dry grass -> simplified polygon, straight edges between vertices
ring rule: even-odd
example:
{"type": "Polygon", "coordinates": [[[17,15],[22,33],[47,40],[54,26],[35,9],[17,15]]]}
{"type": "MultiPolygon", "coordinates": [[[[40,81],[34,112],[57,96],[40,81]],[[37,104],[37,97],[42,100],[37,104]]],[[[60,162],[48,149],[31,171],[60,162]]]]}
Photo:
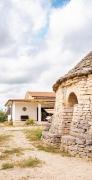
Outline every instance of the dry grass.
{"type": "Polygon", "coordinates": [[[12,148],[14,149],[6,150],[2,153],[9,155],[16,154],[18,156],[22,154],[23,154],[22,149],[20,148],[12,148]]]}
{"type": "Polygon", "coordinates": [[[8,150],[10,149],[7,150],[6,148],[5,152],[4,150],[0,156],[0,160],[4,160],[8,158],[13,155],[19,156],[23,154],[22,149],[20,148],[14,148],[12,149],[8,150]]]}
{"type": "Polygon", "coordinates": [[[2,170],[14,168],[14,163],[10,162],[12,163],[4,162],[6,163],[3,163],[1,168],[2,170]]]}
{"type": "Polygon", "coordinates": [[[5,135],[1,134],[0,137],[0,145],[4,143],[9,140],[10,136],[11,135],[5,135]]]}
{"type": "Polygon", "coordinates": [[[32,144],[39,150],[46,151],[44,152],[56,153],[61,154],[63,156],[68,156],[69,158],[70,154],[69,153],[64,151],[64,150],[61,151],[60,149],[50,145],[44,144],[41,139],[42,134],[42,130],[44,129],[40,128],[37,128],[35,129],[27,130],[25,131],[26,135],[26,138],[30,141],[31,141],[32,144]]]}
{"type": "Polygon", "coordinates": [[[0,158],[0,160],[4,160],[8,158],[8,155],[7,154],[1,153],[0,158]]]}
{"type": "Polygon", "coordinates": [[[36,167],[42,163],[42,161],[37,158],[30,157],[27,159],[22,160],[18,162],[17,161],[17,166],[22,168],[31,167],[36,167]]]}
{"type": "Polygon", "coordinates": [[[45,144],[41,141],[42,142],[38,142],[34,144],[37,149],[43,151],[51,153],[59,154],[63,156],[70,157],[71,155],[63,149],[64,150],[60,150],[60,149],[56,147],[51,145],[45,144]]]}
{"type": "Polygon", "coordinates": [[[11,121],[6,121],[3,123],[5,127],[6,126],[12,127],[13,126],[13,122],[11,121]]]}
{"type": "MultiPolygon", "coordinates": [[[[1,134],[0,137],[0,146],[4,145],[9,139],[10,137],[10,135],[5,135],[1,134]]],[[[7,155],[2,153],[0,155],[0,160],[6,159],[7,157],[7,155]]]]}
{"type": "Polygon", "coordinates": [[[39,141],[41,139],[42,133],[42,128],[37,128],[39,127],[35,128],[34,128],[30,130],[25,130],[25,132],[26,136],[29,141],[39,141]]]}
{"type": "Polygon", "coordinates": [[[15,167],[25,168],[32,167],[30,168],[37,167],[41,164],[42,164],[42,161],[35,157],[36,158],[30,157],[28,159],[24,159],[19,161],[13,162],[6,162],[2,164],[1,169],[1,170],[14,168],[15,167]]]}
{"type": "Polygon", "coordinates": [[[38,149],[46,152],[56,153],[60,153],[60,150],[57,148],[50,145],[47,145],[41,142],[42,143],[38,143],[36,146],[38,149]]]}

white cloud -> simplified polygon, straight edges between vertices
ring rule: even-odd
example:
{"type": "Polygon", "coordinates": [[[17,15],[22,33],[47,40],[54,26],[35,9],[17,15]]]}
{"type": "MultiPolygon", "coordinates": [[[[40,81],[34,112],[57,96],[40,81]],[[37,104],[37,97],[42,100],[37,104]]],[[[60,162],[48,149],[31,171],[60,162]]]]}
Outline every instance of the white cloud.
{"type": "Polygon", "coordinates": [[[28,90],[52,90],[52,85],[56,80],[58,78],[65,73],[71,68],[87,53],[91,50],[92,44],[92,10],[91,12],[92,2],[89,0],[71,0],[67,5],[63,7],[57,8],[50,7],[49,1],[41,0],[7,0],[3,0],[2,3],[0,1],[0,7],[1,11],[0,15],[4,15],[0,17],[1,22],[0,37],[0,78],[0,97],[3,102],[8,98],[23,97],[24,93],[28,90]],[[41,35],[43,28],[47,29],[45,33],[41,35]]]}

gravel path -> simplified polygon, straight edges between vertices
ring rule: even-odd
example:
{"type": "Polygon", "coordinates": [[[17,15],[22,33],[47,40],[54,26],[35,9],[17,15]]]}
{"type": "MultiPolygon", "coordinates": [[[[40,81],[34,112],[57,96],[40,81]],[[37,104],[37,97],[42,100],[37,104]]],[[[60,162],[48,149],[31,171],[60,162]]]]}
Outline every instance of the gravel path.
{"type": "MultiPolygon", "coordinates": [[[[11,134],[12,136],[6,147],[13,148],[17,147],[19,148],[23,148],[24,150],[24,156],[19,158],[28,158],[29,156],[36,157],[45,162],[40,167],[32,168],[24,168],[26,169],[21,168],[17,168],[6,170],[0,170],[0,180],[43,180],[92,180],[92,162],[88,162],[77,158],[65,157],[60,156],[62,155],[57,154],[45,153],[47,152],[40,151],[35,148],[31,144],[26,138],[22,130],[22,128],[4,128],[0,131],[4,134],[11,134]],[[30,151],[29,148],[32,148],[30,151]]],[[[1,160],[0,162],[1,164],[1,160]]]]}

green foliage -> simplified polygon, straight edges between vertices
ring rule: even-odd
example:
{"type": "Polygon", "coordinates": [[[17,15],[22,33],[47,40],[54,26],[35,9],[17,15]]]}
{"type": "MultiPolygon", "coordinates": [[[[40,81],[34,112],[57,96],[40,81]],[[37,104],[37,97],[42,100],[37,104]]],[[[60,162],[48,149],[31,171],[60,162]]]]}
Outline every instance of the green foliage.
{"type": "Polygon", "coordinates": [[[26,120],[26,125],[34,125],[35,123],[34,119],[33,118],[29,118],[31,119],[26,120]]]}
{"type": "Polygon", "coordinates": [[[1,110],[0,111],[0,122],[3,122],[7,120],[7,116],[6,112],[5,112],[1,110]]]}

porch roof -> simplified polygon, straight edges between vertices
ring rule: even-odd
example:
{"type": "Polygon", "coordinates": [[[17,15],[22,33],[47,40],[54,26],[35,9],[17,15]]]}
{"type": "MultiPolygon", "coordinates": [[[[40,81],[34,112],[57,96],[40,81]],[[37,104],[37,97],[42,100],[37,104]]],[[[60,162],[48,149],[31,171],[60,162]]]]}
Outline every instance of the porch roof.
{"type": "Polygon", "coordinates": [[[50,99],[9,99],[5,104],[5,106],[9,106],[13,104],[13,102],[17,102],[26,103],[24,102],[31,103],[41,103],[42,107],[49,107],[54,108],[55,100],[50,100],[52,99],[48,100],[50,99]]]}

